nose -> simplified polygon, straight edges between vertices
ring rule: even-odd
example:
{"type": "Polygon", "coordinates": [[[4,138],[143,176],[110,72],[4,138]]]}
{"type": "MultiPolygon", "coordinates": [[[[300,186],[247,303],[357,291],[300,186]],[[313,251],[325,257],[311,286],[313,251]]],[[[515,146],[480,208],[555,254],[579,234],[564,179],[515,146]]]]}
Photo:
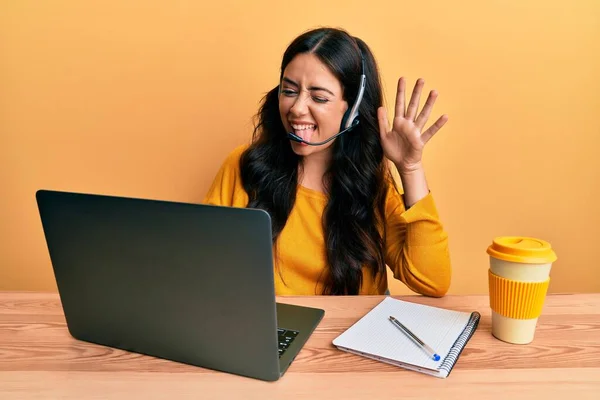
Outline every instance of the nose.
{"type": "Polygon", "coordinates": [[[307,101],[309,96],[308,96],[304,93],[301,92],[296,98],[291,108],[290,109],[290,113],[296,116],[299,116],[304,115],[308,112],[308,108],[307,101]]]}

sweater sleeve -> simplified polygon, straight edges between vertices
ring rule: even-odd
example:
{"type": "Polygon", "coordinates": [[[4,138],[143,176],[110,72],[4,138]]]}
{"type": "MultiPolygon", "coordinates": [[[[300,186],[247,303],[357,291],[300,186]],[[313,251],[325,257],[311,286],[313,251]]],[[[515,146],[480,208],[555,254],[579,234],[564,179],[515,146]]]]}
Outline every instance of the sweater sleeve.
{"type": "Polygon", "coordinates": [[[247,146],[240,146],[233,150],[227,157],[222,164],[215,177],[207,193],[204,198],[203,203],[222,206],[239,207],[246,207],[248,202],[248,197],[243,187],[240,174],[239,161],[242,154],[247,146]]]}
{"type": "Polygon", "coordinates": [[[449,253],[448,236],[441,223],[435,203],[431,192],[406,211],[401,191],[392,180],[389,187],[386,205],[386,262],[393,272],[394,277],[408,286],[411,290],[427,296],[438,297],[445,295],[449,288],[451,279],[451,265],[449,253]]]}

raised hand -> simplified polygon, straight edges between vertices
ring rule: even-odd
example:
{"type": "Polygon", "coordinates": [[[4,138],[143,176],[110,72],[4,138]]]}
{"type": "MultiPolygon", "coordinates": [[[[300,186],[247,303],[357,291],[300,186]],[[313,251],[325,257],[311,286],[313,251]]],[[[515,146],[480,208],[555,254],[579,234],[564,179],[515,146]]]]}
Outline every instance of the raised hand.
{"type": "Polygon", "coordinates": [[[448,119],[448,115],[442,115],[427,130],[423,131],[438,95],[435,90],[430,91],[427,99],[420,113],[417,115],[421,92],[425,81],[419,77],[416,83],[410,101],[405,110],[405,80],[402,76],[398,82],[395,110],[395,114],[391,128],[388,132],[388,124],[387,113],[384,107],[378,108],[378,116],[381,141],[385,156],[395,164],[401,174],[411,172],[421,168],[421,164],[423,149],[426,143],[441,129],[448,119]]]}

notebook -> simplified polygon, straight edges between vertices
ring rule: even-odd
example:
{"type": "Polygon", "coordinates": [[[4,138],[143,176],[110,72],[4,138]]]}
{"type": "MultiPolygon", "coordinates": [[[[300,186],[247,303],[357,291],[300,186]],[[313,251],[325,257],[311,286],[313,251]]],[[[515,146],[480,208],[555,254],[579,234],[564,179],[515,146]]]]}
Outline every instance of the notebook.
{"type": "Polygon", "coordinates": [[[464,348],[477,328],[480,318],[479,312],[464,312],[445,309],[399,300],[387,297],[353,325],[333,340],[333,344],[341,350],[440,378],[448,377],[464,348]],[[389,320],[390,315],[394,317],[434,350],[441,357],[437,362],[389,320]]]}

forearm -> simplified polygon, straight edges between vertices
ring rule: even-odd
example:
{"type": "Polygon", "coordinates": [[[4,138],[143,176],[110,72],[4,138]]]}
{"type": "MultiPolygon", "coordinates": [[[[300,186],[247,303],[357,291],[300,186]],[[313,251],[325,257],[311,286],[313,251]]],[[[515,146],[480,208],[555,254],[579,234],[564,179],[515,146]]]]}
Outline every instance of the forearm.
{"type": "Polygon", "coordinates": [[[403,282],[415,292],[432,296],[440,296],[445,294],[450,286],[451,266],[448,243],[448,236],[442,225],[432,195],[428,194],[409,209],[400,213],[396,212],[387,215],[386,263],[392,269],[395,278],[403,282]]]}
{"type": "Polygon", "coordinates": [[[404,170],[398,166],[397,167],[404,191],[404,196],[405,208],[409,208],[423,198],[430,192],[427,183],[424,168],[422,166],[408,170],[404,170]]]}

